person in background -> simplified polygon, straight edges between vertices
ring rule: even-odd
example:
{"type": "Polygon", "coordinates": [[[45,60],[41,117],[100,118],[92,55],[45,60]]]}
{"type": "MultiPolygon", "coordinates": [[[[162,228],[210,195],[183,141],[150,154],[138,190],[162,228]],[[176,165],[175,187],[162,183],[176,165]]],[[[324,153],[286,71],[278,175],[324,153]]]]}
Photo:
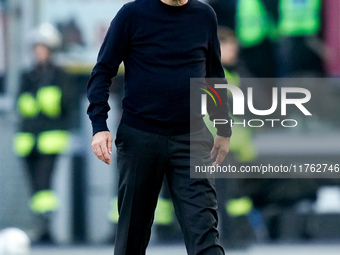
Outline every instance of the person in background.
{"type": "MultiPolygon", "coordinates": [[[[250,240],[252,233],[251,225],[247,217],[253,209],[252,202],[245,188],[243,179],[223,178],[216,178],[216,186],[218,195],[218,211],[221,222],[221,239],[226,249],[230,249],[246,247],[250,240]]],[[[239,60],[239,47],[237,38],[235,32],[228,27],[220,26],[218,29],[218,37],[220,42],[221,52],[221,61],[223,66],[225,77],[228,83],[242,88],[241,83],[241,76],[247,75],[247,71],[242,66],[239,60]]],[[[252,139],[252,132],[250,128],[235,125],[233,128],[233,135],[237,138],[230,141],[230,153],[228,159],[228,164],[238,165],[239,164],[250,164],[256,157],[256,153],[252,139]]],[[[204,119],[207,126],[213,135],[216,136],[216,130],[206,115],[204,119]]],[[[232,103],[232,95],[228,94],[229,99],[232,103]]],[[[231,117],[236,121],[240,121],[234,116],[231,117]]]]}
{"type": "Polygon", "coordinates": [[[261,79],[264,78],[272,78],[277,77],[277,69],[276,46],[277,32],[275,24],[275,6],[273,3],[278,0],[238,0],[235,17],[236,19],[236,27],[235,31],[237,36],[240,47],[240,59],[244,67],[247,71],[246,77],[257,78],[251,81],[256,87],[256,93],[254,97],[254,104],[258,106],[261,109],[267,109],[271,107],[272,89],[275,84],[274,79],[261,79]]]}
{"type": "MultiPolygon", "coordinates": [[[[238,42],[237,37],[234,31],[226,27],[219,27],[218,32],[218,36],[220,41],[221,53],[221,61],[223,66],[225,77],[230,84],[240,87],[245,93],[244,85],[241,84],[241,77],[247,77],[248,73],[239,59],[239,46],[238,42]]],[[[231,141],[230,146],[230,151],[235,155],[237,162],[250,162],[256,158],[256,155],[253,143],[252,142],[252,131],[248,128],[243,128],[239,129],[237,125],[234,125],[235,135],[239,138],[231,141]]],[[[232,110],[232,96],[233,95],[229,94],[231,108],[232,110]]],[[[233,115],[234,121],[238,121],[236,117],[233,115]]]]}
{"type": "Polygon", "coordinates": [[[51,187],[52,177],[56,161],[59,155],[67,150],[69,143],[70,134],[68,130],[71,100],[71,93],[67,77],[64,71],[53,62],[52,57],[52,52],[60,45],[60,36],[57,30],[49,24],[44,24],[32,33],[34,56],[35,62],[31,69],[27,70],[22,74],[21,83],[17,104],[17,110],[20,117],[19,131],[14,140],[14,149],[17,155],[23,159],[24,167],[28,175],[32,189],[32,194],[30,202],[30,207],[32,212],[40,216],[42,221],[41,228],[37,237],[37,241],[52,241],[49,229],[49,224],[50,214],[58,209],[59,202],[57,196],[51,187]]]}
{"type": "Polygon", "coordinates": [[[227,27],[233,30],[234,30],[236,25],[235,18],[236,8],[237,4],[237,0],[227,0],[229,1],[223,0],[207,0],[207,3],[213,8],[216,13],[218,21],[219,26],[227,27]]]}
{"type": "Polygon", "coordinates": [[[278,48],[280,77],[315,76],[323,76],[325,73],[323,67],[322,57],[324,54],[323,49],[325,48],[321,39],[322,17],[321,13],[322,9],[322,0],[302,0],[298,1],[294,0],[279,0],[277,7],[278,13],[277,30],[279,38],[279,46],[278,48]]]}
{"type": "Polygon", "coordinates": [[[276,0],[238,0],[235,16],[236,20],[236,33],[240,47],[240,57],[248,71],[250,77],[263,78],[276,77],[277,74],[276,65],[275,46],[277,34],[276,33],[275,22],[273,6],[272,2],[278,1],[276,0]]]}
{"type": "MultiPolygon", "coordinates": [[[[225,74],[229,78],[235,78],[239,79],[239,76],[237,68],[238,61],[239,47],[238,43],[237,38],[234,31],[227,27],[221,26],[218,29],[218,35],[220,43],[221,51],[221,61],[224,68],[225,74]]],[[[239,84],[234,84],[237,85],[239,84]]]]}

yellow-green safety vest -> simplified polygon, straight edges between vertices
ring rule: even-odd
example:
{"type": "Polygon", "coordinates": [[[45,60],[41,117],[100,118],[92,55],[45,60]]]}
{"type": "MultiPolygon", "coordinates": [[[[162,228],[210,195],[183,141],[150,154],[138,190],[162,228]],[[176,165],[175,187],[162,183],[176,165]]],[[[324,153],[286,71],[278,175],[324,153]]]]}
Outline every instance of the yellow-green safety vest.
{"type": "MultiPolygon", "coordinates": [[[[34,118],[40,113],[53,119],[58,117],[61,115],[62,107],[62,92],[60,88],[56,86],[44,86],[38,90],[35,96],[29,92],[25,92],[20,95],[18,99],[17,105],[19,113],[25,118],[34,118]]],[[[40,153],[48,155],[49,154],[58,154],[63,153],[69,148],[70,136],[69,132],[62,130],[50,130],[42,132],[36,136],[30,133],[22,132],[17,134],[14,140],[14,149],[17,155],[21,157],[28,156],[32,151],[35,145],[40,153]]]]}
{"type": "MultiPolygon", "coordinates": [[[[250,128],[236,125],[233,128],[233,136],[231,140],[229,145],[230,151],[234,152],[236,159],[240,162],[249,162],[253,161],[256,157],[256,151],[254,145],[252,141],[252,132],[250,128]]],[[[240,87],[240,77],[238,73],[229,71],[224,68],[224,73],[228,83],[236,86],[240,87]]],[[[217,134],[217,130],[209,119],[209,115],[207,113],[203,119],[207,127],[213,136],[214,138],[217,134]]],[[[240,122],[235,116],[233,118],[235,122],[240,122]]]]}
{"type": "Polygon", "coordinates": [[[42,190],[37,192],[32,196],[32,197],[30,201],[30,207],[33,212],[37,214],[43,214],[45,213],[54,211],[58,209],[59,205],[59,200],[56,194],[51,190],[42,190]]]}
{"type": "Polygon", "coordinates": [[[226,79],[227,77],[228,84],[234,85],[238,87],[240,87],[240,75],[236,72],[232,71],[228,71],[225,67],[224,70],[224,74],[226,79]]]}
{"type": "Polygon", "coordinates": [[[228,201],[225,206],[226,211],[230,216],[235,217],[241,216],[249,214],[252,210],[253,208],[253,204],[252,200],[248,197],[242,197],[240,198],[232,199],[228,200],[228,201]]]}
{"type": "Polygon", "coordinates": [[[297,36],[314,35],[318,33],[320,29],[321,25],[321,0],[280,0],[279,9],[279,20],[278,29],[280,36],[297,36]]]}
{"type": "Polygon", "coordinates": [[[253,47],[261,43],[265,38],[275,39],[275,31],[272,18],[271,18],[261,0],[239,0],[237,4],[236,19],[236,30],[237,36],[241,45],[245,47],[253,47]]]}
{"type": "Polygon", "coordinates": [[[49,131],[45,131],[40,133],[37,137],[30,133],[21,132],[16,135],[14,139],[14,150],[19,157],[25,157],[29,155],[32,151],[36,144],[38,150],[41,154],[48,155],[65,153],[68,149],[70,144],[70,135],[68,131],[62,130],[51,130],[49,131]]]}
{"type": "Polygon", "coordinates": [[[31,118],[37,116],[40,112],[48,117],[55,118],[60,116],[62,107],[61,106],[62,92],[60,88],[56,86],[47,86],[40,88],[37,92],[35,96],[28,92],[24,92],[19,96],[17,105],[19,113],[26,118],[31,118]]]}
{"type": "Polygon", "coordinates": [[[160,197],[158,200],[158,201],[155,212],[155,216],[154,220],[155,224],[162,225],[169,225],[173,223],[174,221],[174,207],[171,199],[165,199],[160,197]]]}

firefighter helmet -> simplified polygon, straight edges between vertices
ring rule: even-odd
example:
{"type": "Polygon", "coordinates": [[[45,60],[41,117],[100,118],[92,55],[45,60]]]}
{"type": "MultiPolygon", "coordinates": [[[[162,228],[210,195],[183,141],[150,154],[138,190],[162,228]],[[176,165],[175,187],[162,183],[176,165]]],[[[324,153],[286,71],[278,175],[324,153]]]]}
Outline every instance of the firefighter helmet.
{"type": "Polygon", "coordinates": [[[33,31],[31,40],[33,45],[39,44],[43,44],[45,45],[52,50],[54,50],[61,46],[61,35],[59,31],[52,25],[48,23],[43,23],[35,29],[33,31]]]}

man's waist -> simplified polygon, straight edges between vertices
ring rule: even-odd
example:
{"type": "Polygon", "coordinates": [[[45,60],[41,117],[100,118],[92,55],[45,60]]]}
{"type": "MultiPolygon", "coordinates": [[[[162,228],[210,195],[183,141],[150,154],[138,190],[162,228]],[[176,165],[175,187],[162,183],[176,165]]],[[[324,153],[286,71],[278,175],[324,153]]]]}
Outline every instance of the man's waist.
{"type": "Polygon", "coordinates": [[[126,111],[123,111],[122,118],[122,122],[134,128],[148,132],[163,135],[177,135],[182,134],[189,133],[192,127],[199,129],[203,127],[204,123],[202,119],[182,121],[173,120],[163,121],[155,119],[142,117],[137,115],[132,114],[126,111]]]}

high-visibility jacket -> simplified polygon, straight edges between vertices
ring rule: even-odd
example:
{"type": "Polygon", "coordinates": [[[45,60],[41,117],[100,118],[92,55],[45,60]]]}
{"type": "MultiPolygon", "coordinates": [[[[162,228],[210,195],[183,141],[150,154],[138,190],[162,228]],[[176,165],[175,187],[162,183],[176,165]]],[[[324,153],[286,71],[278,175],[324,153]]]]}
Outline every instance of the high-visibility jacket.
{"type": "MultiPolygon", "coordinates": [[[[230,145],[229,147],[231,152],[235,153],[236,159],[240,162],[250,162],[256,158],[256,153],[254,145],[252,141],[252,132],[250,128],[237,125],[232,127],[233,133],[232,137],[230,141],[230,145]]],[[[225,78],[227,79],[228,83],[236,86],[240,87],[240,77],[237,72],[228,70],[224,67],[225,78]]],[[[217,133],[216,129],[213,125],[209,118],[209,114],[206,114],[203,119],[207,127],[214,137],[215,137],[217,133]]],[[[240,122],[236,117],[232,116],[235,122],[240,122]]]]}
{"type": "Polygon", "coordinates": [[[70,136],[68,131],[71,102],[70,95],[71,97],[70,88],[67,88],[67,80],[64,72],[58,67],[50,63],[45,65],[36,66],[31,70],[23,74],[21,86],[17,103],[18,114],[21,116],[20,131],[16,136],[14,140],[14,147],[16,154],[22,157],[29,155],[35,147],[41,154],[59,154],[63,152],[68,148],[70,136]]]}
{"type": "Polygon", "coordinates": [[[30,204],[31,211],[37,214],[44,214],[50,212],[56,211],[58,209],[59,205],[59,200],[57,195],[54,191],[50,190],[41,190],[39,191],[38,191],[31,197],[30,204]]]}
{"type": "Polygon", "coordinates": [[[240,44],[244,47],[253,47],[258,45],[266,39],[266,38],[273,39],[275,38],[275,30],[274,23],[272,19],[268,13],[262,1],[263,0],[238,0],[237,4],[236,19],[236,31],[240,44]]]}
{"type": "Polygon", "coordinates": [[[298,36],[315,35],[319,32],[321,25],[321,0],[280,0],[279,7],[279,15],[278,32],[280,36],[298,36]]]}

